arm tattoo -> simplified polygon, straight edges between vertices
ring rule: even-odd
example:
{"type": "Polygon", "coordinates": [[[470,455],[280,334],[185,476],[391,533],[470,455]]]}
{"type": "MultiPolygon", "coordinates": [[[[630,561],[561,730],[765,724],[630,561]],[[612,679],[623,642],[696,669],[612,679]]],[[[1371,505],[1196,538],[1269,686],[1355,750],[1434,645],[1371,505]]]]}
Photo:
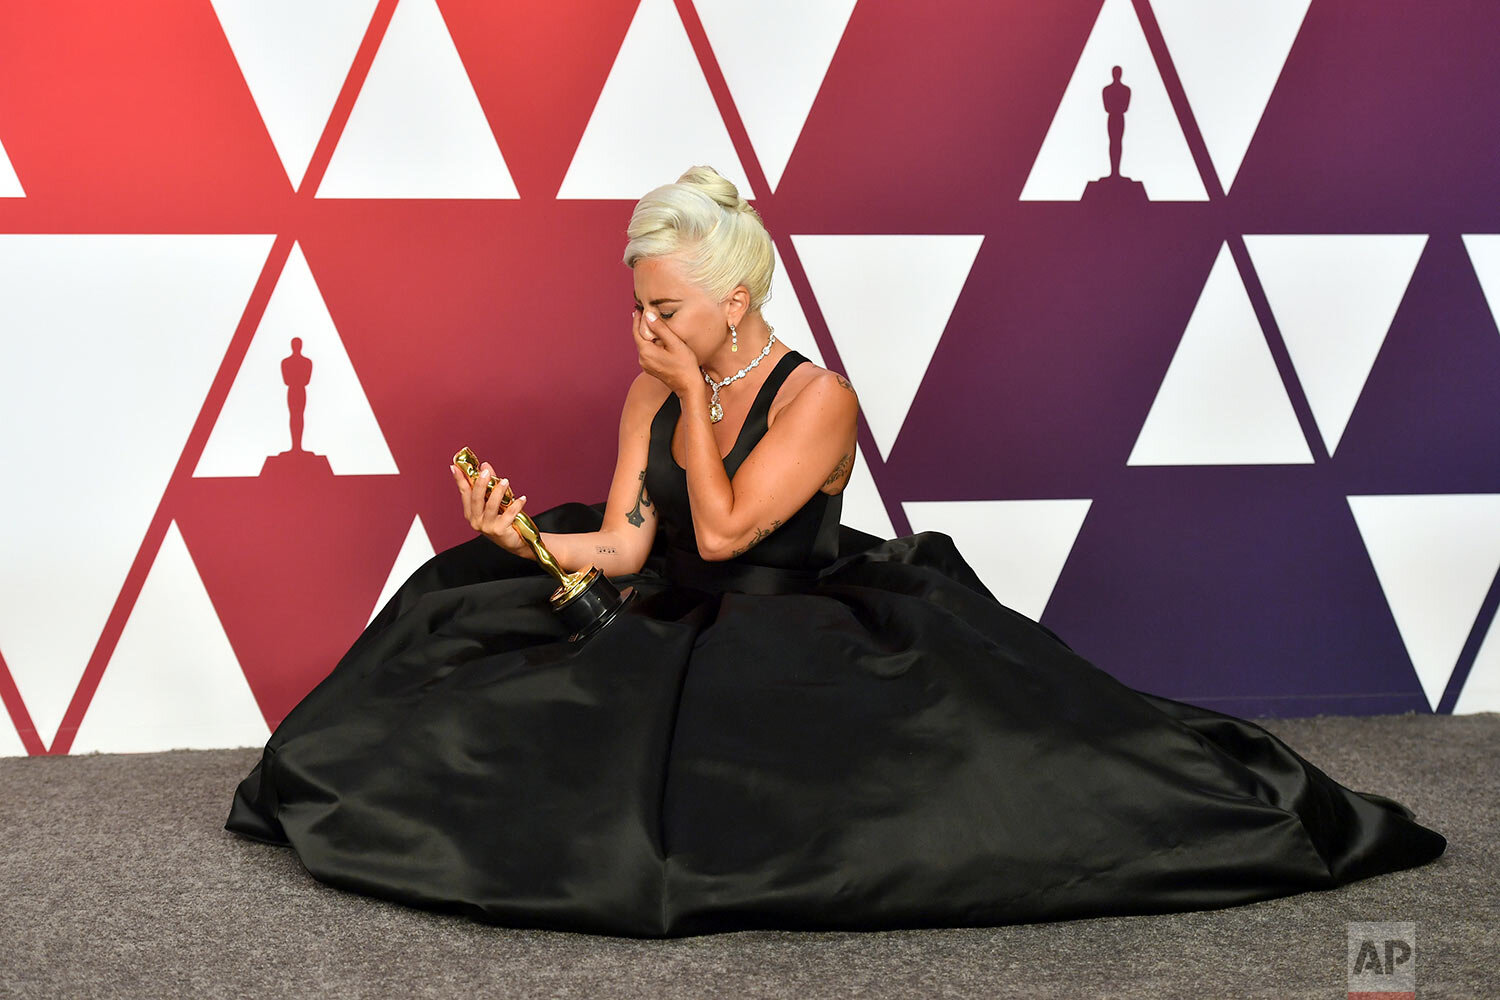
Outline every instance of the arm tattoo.
{"type": "MultiPolygon", "coordinates": [[[[827,487],[837,482],[849,472],[852,466],[853,453],[851,452],[841,457],[823,484],[823,487],[827,487]]],[[[852,386],[844,376],[836,372],[831,372],[838,384],[844,389],[857,396],[852,386]]]]}
{"type": "Polygon", "coordinates": [[[614,547],[601,545],[596,547],[596,551],[601,554],[613,554],[616,550],[614,547]]]}
{"type": "Polygon", "coordinates": [[[638,476],[639,486],[637,499],[635,507],[626,515],[628,521],[634,526],[639,527],[644,523],[643,507],[649,508],[653,505],[646,492],[645,481],[646,472],[644,468],[638,476]]]}
{"type": "Polygon", "coordinates": [[[769,535],[777,528],[783,524],[783,520],[777,519],[772,522],[769,528],[757,528],[754,536],[747,544],[731,553],[731,558],[738,557],[769,535]]]}
{"type": "Polygon", "coordinates": [[[846,453],[839,461],[824,483],[824,487],[831,485],[841,479],[849,471],[852,460],[852,453],[846,453]]]}

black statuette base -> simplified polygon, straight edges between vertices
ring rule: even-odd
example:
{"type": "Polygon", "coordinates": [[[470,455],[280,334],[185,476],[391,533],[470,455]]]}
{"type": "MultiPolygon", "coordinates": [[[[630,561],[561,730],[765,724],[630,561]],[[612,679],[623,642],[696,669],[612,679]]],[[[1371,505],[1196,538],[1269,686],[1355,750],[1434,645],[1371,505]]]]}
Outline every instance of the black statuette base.
{"type": "Polygon", "coordinates": [[[570,642],[582,641],[606,625],[625,607],[629,605],[636,595],[635,588],[627,586],[622,593],[601,571],[586,588],[570,601],[554,609],[566,627],[574,631],[569,637],[570,642]]]}

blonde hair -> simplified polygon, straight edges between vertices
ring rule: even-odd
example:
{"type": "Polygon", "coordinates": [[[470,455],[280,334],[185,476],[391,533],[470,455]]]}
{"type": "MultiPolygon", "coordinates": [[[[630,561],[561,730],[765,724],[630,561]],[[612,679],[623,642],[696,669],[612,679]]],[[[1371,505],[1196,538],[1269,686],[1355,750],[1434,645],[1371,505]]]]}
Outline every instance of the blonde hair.
{"type": "Polygon", "coordinates": [[[756,210],[739,193],[735,185],[710,166],[693,166],[672,183],[651,190],[636,205],[626,231],[628,239],[622,262],[633,268],[639,259],[678,255],[687,279],[720,301],[741,283],[750,290],[750,311],[758,310],[769,297],[775,260],[772,240],[756,210]]]}

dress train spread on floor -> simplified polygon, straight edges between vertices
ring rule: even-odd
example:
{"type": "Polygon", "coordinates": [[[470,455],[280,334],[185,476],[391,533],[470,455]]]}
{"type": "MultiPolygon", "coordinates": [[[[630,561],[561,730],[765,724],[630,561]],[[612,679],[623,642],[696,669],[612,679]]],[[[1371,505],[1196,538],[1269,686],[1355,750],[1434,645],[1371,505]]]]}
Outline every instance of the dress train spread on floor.
{"type": "MultiPolygon", "coordinates": [[[[292,848],[314,878],[345,889],[495,923],[635,936],[672,936],[749,928],[858,929],[995,924],[1216,908],[1334,886],[1434,860],[1447,843],[1395,800],[1342,786],[1261,727],[1243,719],[1129,688],[1078,655],[1050,630],[996,601],[945,533],[928,531],[884,541],[839,524],[842,497],[818,493],[790,520],[737,560],[705,562],[694,546],[684,473],[669,452],[679,401],[670,394],[654,419],[646,485],[659,515],[657,547],[641,572],[612,579],[640,592],[631,609],[589,640],[574,644],[546,601],[555,581],[481,536],[439,553],[409,577],[329,673],[276,727],[259,761],[234,792],[227,830],[292,848]]],[[[761,387],[725,467],[731,476],[762,434],[775,390],[804,356],[787,352],[761,387]]],[[[566,503],[532,517],[546,531],[597,531],[604,506],[566,503]]]]}

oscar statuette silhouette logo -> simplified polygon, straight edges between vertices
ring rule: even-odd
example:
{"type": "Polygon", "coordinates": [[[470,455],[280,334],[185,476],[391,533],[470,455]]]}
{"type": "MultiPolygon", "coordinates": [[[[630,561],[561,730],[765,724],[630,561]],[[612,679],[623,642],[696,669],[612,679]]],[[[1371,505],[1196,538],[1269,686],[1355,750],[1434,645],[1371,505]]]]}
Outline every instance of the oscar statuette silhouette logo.
{"type": "MultiPolygon", "coordinates": [[[[512,525],[533,550],[537,562],[560,583],[549,599],[550,606],[574,632],[568,637],[570,642],[581,641],[607,625],[636,595],[635,588],[628,586],[620,592],[595,565],[570,573],[563,569],[541,540],[539,527],[524,511],[512,520],[512,525]]],[[[480,474],[480,462],[470,448],[466,446],[453,456],[453,461],[473,485],[480,474]]],[[[501,499],[501,507],[508,506],[516,497],[508,483],[501,499]]],[[[485,490],[485,501],[489,498],[499,479],[490,478],[485,490]]]]}
{"type": "Polygon", "coordinates": [[[313,361],[301,353],[303,341],[300,337],[293,337],[290,342],[292,354],[281,360],[281,376],[287,387],[287,399],[291,436],[290,450],[266,457],[260,475],[264,475],[269,471],[299,471],[319,472],[332,476],[332,469],[327,457],[303,450],[302,441],[308,386],[312,378],[313,361]]]}
{"type": "Polygon", "coordinates": [[[1120,173],[1126,112],[1129,108],[1131,89],[1121,82],[1122,67],[1117,65],[1112,68],[1112,82],[1103,88],[1101,94],[1107,117],[1106,123],[1109,145],[1110,173],[1105,177],[1088,182],[1082,198],[1083,202],[1110,204],[1139,204],[1149,201],[1143,182],[1125,176],[1120,173]]]}

